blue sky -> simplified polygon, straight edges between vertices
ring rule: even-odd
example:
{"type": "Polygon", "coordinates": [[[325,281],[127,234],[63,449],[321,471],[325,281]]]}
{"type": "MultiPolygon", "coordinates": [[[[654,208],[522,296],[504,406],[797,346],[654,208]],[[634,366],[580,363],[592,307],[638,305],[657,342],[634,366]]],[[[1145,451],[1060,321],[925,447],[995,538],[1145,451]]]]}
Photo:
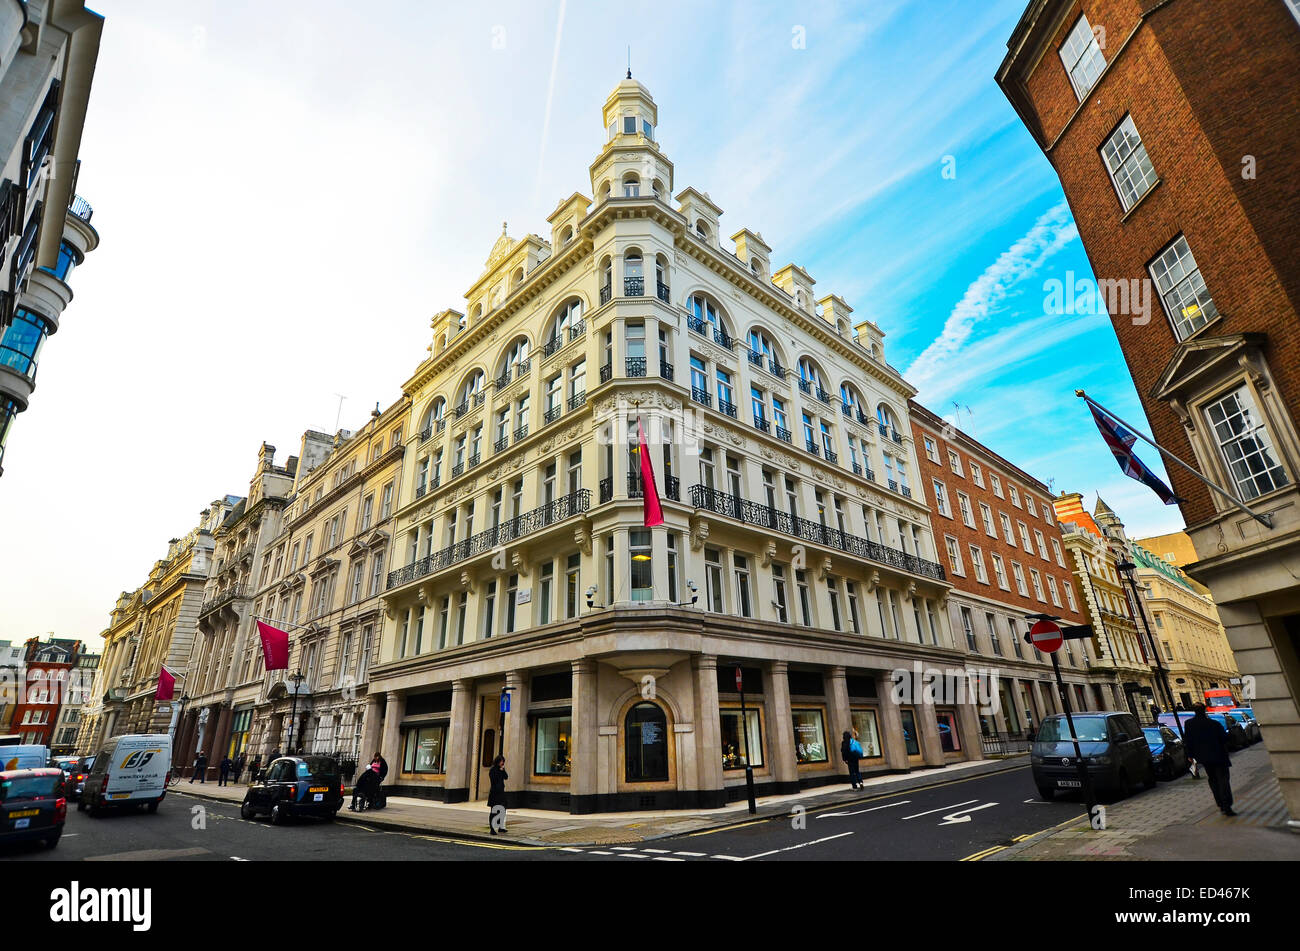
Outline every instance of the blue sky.
{"type": "Polygon", "coordinates": [[[1146,425],[1107,318],[1045,316],[1044,281],[1092,275],[1054,174],[992,79],[1025,0],[879,0],[855,4],[438,4],[384,0],[272,4],[247,0],[98,0],[107,20],[83,144],[79,191],[92,203],[104,243],[72,277],[76,298],[43,353],[36,394],[11,435],[0,493],[0,524],[27,547],[0,550],[0,639],[47,632],[86,637],[104,629],[117,592],[140,584],[170,538],[185,534],[211,499],[245,492],[262,440],[295,454],[303,429],[356,428],[376,402],[388,406],[425,353],[432,314],[462,304],[505,220],[512,236],[549,233],[545,217],[574,190],[590,193],[587,167],[604,140],[600,107],[627,67],[652,91],[660,110],[659,140],[675,166],[677,190],[694,184],[722,207],[725,235],[747,227],[762,233],[778,266],[792,260],[886,331],[886,357],[920,388],[923,401],[1058,490],[1099,491],[1137,535],[1179,529],[1180,515],[1118,471],[1073,390],[1081,387],[1135,424],[1146,425]],[[955,160],[956,177],[942,176],[946,155],[955,160]]]}

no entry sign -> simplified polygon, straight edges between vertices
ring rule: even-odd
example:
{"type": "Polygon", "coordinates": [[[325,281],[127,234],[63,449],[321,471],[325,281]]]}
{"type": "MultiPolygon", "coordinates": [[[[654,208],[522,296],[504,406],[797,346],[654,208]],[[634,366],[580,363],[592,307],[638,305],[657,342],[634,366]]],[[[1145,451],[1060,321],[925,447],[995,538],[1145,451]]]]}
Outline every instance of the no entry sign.
{"type": "Polygon", "coordinates": [[[1063,644],[1062,632],[1059,626],[1052,621],[1044,620],[1039,620],[1030,628],[1028,640],[1038,650],[1049,653],[1057,651],[1063,644]]]}

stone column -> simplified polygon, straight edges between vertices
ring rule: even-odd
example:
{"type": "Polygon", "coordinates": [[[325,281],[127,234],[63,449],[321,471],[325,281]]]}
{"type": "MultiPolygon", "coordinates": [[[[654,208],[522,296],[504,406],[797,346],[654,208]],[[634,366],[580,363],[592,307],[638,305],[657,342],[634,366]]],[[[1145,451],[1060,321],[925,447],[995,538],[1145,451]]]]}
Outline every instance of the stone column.
{"type": "Polygon", "coordinates": [[[405,695],[395,691],[389,691],[386,696],[386,710],[380,752],[390,764],[390,775],[399,770],[402,759],[400,723],[404,715],[405,695]]]}
{"type": "Polygon", "coordinates": [[[1031,697],[1037,709],[1036,711],[1035,730],[1040,725],[1043,719],[1050,715],[1052,711],[1045,701],[1041,687],[1040,682],[1036,680],[1031,680],[1029,685],[1031,697]]]}
{"type": "MultiPolygon", "coordinates": [[[[446,802],[462,802],[468,800],[469,778],[475,765],[471,763],[473,744],[475,691],[472,679],[453,680],[451,714],[445,758],[444,798],[446,802]]],[[[385,722],[393,714],[390,706],[385,722]]]]}
{"type": "Polygon", "coordinates": [[[214,734],[213,750],[209,755],[210,765],[219,772],[220,761],[225,757],[230,735],[232,715],[232,710],[229,704],[222,703],[219,708],[220,711],[216,730],[214,734]]]}
{"type": "Polygon", "coordinates": [[[522,806],[523,790],[532,770],[530,759],[529,728],[527,716],[528,700],[528,680],[520,671],[512,670],[506,673],[506,686],[510,688],[511,708],[504,718],[504,753],[507,757],[507,772],[510,777],[507,783],[507,790],[516,794],[510,797],[509,804],[513,806],[522,806]]]}
{"type": "Polygon", "coordinates": [[[924,762],[928,766],[944,766],[945,760],[938,729],[935,705],[923,697],[921,702],[916,707],[916,715],[919,721],[918,725],[924,762]]]}
{"type": "Polygon", "coordinates": [[[717,678],[717,655],[703,654],[693,656],[695,721],[695,756],[698,780],[697,785],[701,808],[724,806],[726,801],[724,778],[717,678]]]}
{"type": "Polygon", "coordinates": [[[571,663],[572,739],[570,789],[571,812],[577,814],[594,813],[598,788],[599,760],[599,727],[597,707],[597,664],[589,660],[576,660],[571,663]]]}
{"type": "Polygon", "coordinates": [[[956,706],[958,723],[964,756],[968,760],[980,760],[984,758],[980,739],[981,735],[977,705],[973,703],[961,703],[956,706]]]}
{"type": "Polygon", "coordinates": [[[837,762],[840,740],[844,731],[852,728],[851,713],[847,690],[846,673],[844,666],[832,666],[827,673],[830,689],[828,697],[829,703],[828,711],[830,722],[827,726],[828,735],[827,740],[829,753],[839,772],[844,776],[848,776],[848,766],[839,758],[837,762]]]}
{"type": "Polygon", "coordinates": [[[798,775],[788,679],[788,663],[784,661],[772,661],[769,667],[770,689],[765,692],[770,741],[769,745],[771,756],[770,773],[776,786],[775,793],[786,794],[798,791],[798,775]]]}
{"type": "Polygon", "coordinates": [[[887,671],[876,672],[876,686],[877,694],[880,699],[879,708],[881,737],[886,765],[893,771],[906,772],[910,769],[908,761],[900,708],[894,697],[894,683],[887,671]]]}
{"type": "MultiPolygon", "coordinates": [[[[382,715],[380,711],[380,697],[376,694],[368,694],[365,701],[362,730],[361,746],[357,753],[359,761],[369,762],[368,758],[378,749],[381,739],[382,715]]],[[[398,763],[394,762],[390,764],[390,772],[400,771],[398,763]]]]}

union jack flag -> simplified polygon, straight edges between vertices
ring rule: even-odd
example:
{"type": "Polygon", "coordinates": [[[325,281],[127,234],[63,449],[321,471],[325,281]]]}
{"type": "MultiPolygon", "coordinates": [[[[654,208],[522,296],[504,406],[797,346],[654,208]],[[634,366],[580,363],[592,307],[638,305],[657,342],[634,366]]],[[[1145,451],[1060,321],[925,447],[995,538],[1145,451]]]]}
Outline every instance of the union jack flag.
{"type": "Polygon", "coordinates": [[[1152,489],[1167,506],[1184,501],[1175,495],[1155,474],[1140,461],[1132,450],[1137,437],[1117,422],[1103,415],[1093,403],[1089,402],[1089,407],[1098,428],[1124,474],[1152,489]]]}

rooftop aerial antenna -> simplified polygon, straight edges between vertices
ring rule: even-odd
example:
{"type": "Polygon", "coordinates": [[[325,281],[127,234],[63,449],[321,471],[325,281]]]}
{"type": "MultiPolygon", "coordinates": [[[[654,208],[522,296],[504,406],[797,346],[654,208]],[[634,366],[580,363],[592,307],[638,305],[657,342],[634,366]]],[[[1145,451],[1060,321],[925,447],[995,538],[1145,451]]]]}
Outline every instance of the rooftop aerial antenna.
{"type": "Polygon", "coordinates": [[[336,433],[339,431],[339,425],[341,418],[341,411],[345,396],[341,394],[334,394],[339,400],[338,410],[336,414],[336,423],[334,428],[336,433]]]}

